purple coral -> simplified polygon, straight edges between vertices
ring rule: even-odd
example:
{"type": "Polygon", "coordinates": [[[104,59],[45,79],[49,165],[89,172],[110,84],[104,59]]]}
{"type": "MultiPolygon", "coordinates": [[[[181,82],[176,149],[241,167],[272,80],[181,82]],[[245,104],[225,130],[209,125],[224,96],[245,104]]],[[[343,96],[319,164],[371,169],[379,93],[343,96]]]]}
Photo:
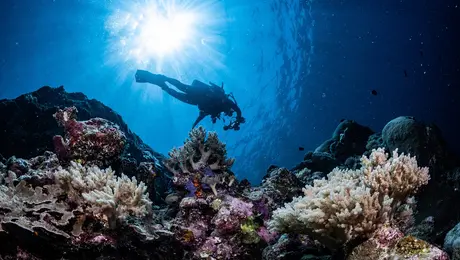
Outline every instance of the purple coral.
{"type": "Polygon", "coordinates": [[[270,216],[270,212],[266,202],[265,203],[266,199],[267,198],[263,198],[259,200],[254,202],[253,203],[255,209],[260,215],[264,220],[268,220],[270,216]]]}
{"type": "Polygon", "coordinates": [[[197,189],[194,184],[192,180],[189,180],[186,185],[185,187],[188,192],[187,197],[192,197],[196,195],[197,189]]]}
{"type": "Polygon", "coordinates": [[[223,207],[221,207],[218,213],[214,219],[214,223],[218,232],[223,234],[226,233],[230,233],[238,231],[243,221],[247,219],[253,215],[252,207],[253,208],[252,203],[248,203],[241,200],[237,198],[229,198],[227,203],[225,203],[223,207]]]}
{"type": "Polygon", "coordinates": [[[197,251],[197,257],[204,259],[234,259],[234,255],[238,255],[234,252],[235,248],[229,243],[231,242],[219,237],[213,236],[215,237],[209,237],[206,241],[197,251]]]}

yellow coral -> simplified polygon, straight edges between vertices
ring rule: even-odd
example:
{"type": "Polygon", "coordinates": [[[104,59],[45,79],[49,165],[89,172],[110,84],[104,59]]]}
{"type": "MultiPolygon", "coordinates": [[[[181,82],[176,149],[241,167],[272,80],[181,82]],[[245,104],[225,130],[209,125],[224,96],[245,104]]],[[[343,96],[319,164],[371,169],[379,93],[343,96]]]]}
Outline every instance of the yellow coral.
{"type": "Polygon", "coordinates": [[[244,223],[240,225],[243,243],[250,244],[254,244],[259,242],[260,238],[258,234],[257,233],[257,229],[260,227],[254,221],[253,217],[249,217],[244,223]]]}
{"type": "Polygon", "coordinates": [[[187,230],[185,231],[184,232],[184,233],[182,237],[183,240],[188,243],[189,242],[193,241],[194,239],[194,234],[191,230],[187,230]]]}
{"type": "Polygon", "coordinates": [[[213,200],[211,203],[211,207],[216,211],[217,211],[221,208],[222,202],[222,200],[217,198],[218,199],[213,200]]]}
{"type": "Polygon", "coordinates": [[[401,239],[396,246],[396,252],[401,255],[406,256],[410,256],[417,255],[429,252],[430,246],[428,243],[415,237],[409,235],[401,239]]]}

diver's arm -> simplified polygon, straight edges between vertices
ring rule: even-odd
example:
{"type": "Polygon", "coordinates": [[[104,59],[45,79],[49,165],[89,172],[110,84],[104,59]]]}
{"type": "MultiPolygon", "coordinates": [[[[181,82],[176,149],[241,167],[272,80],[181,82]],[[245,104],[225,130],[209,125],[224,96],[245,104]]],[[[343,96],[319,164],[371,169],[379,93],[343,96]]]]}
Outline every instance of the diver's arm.
{"type": "Polygon", "coordinates": [[[192,129],[195,128],[198,123],[208,115],[205,113],[206,112],[200,111],[198,118],[197,118],[192,127],[192,129]]]}
{"type": "Polygon", "coordinates": [[[242,114],[241,110],[236,103],[232,102],[230,102],[230,106],[232,110],[233,109],[237,114],[237,119],[238,119],[242,118],[242,114]]]}

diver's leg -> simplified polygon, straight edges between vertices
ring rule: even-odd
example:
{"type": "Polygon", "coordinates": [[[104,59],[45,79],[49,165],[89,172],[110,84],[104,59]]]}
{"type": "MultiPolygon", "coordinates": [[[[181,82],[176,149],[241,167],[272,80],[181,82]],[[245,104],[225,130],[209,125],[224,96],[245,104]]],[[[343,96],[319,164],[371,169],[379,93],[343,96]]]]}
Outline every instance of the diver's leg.
{"type": "Polygon", "coordinates": [[[189,85],[183,83],[176,79],[172,78],[166,77],[165,81],[171,84],[181,91],[187,93],[189,91],[190,87],[189,85]]]}
{"type": "Polygon", "coordinates": [[[175,90],[170,88],[166,86],[166,88],[163,88],[164,91],[168,93],[168,94],[181,101],[188,104],[193,105],[197,105],[197,103],[192,101],[187,94],[176,91],[175,90]]]}
{"type": "Polygon", "coordinates": [[[141,83],[150,83],[156,85],[157,85],[163,89],[168,88],[167,84],[165,82],[166,80],[166,76],[158,74],[154,74],[148,71],[142,70],[137,70],[135,77],[136,82],[141,83]]]}
{"type": "Polygon", "coordinates": [[[165,82],[167,82],[171,84],[181,91],[184,92],[188,92],[190,88],[190,86],[183,83],[176,79],[167,77],[163,75],[159,74],[154,74],[148,71],[142,70],[137,70],[136,74],[135,75],[136,82],[141,83],[149,83],[154,84],[159,86],[163,89],[168,88],[165,82]]]}

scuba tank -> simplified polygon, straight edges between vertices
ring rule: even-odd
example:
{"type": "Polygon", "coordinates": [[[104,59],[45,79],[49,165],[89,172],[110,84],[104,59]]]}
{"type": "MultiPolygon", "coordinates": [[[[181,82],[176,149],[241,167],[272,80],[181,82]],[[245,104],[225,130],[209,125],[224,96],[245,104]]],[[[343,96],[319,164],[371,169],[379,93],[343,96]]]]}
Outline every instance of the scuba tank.
{"type": "Polygon", "coordinates": [[[221,86],[219,86],[211,82],[209,82],[210,86],[211,86],[211,90],[214,92],[219,92],[217,93],[225,94],[224,87],[224,86],[223,82],[221,86]]]}
{"type": "Polygon", "coordinates": [[[236,104],[237,104],[236,100],[233,94],[234,93],[225,94],[224,88],[224,84],[222,81],[222,85],[220,87],[217,85],[211,82],[209,82],[212,87],[212,90],[218,92],[220,92],[225,95],[229,98],[236,104]]]}
{"type": "Polygon", "coordinates": [[[221,87],[211,82],[209,82],[209,85],[203,82],[198,80],[194,80],[192,83],[192,86],[196,87],[198,89],[208,89],[213,92],[217,94],[220,94],[225,95],[225,92],[223,88],[223,82],[221,87]]]}
{"type": "Polygon", "coordinates": [[[193,80],[192,85],[193,86],[199,88],[209,88],[210,86],[206,84],[201,81],[197,80],[193,80]]]}

